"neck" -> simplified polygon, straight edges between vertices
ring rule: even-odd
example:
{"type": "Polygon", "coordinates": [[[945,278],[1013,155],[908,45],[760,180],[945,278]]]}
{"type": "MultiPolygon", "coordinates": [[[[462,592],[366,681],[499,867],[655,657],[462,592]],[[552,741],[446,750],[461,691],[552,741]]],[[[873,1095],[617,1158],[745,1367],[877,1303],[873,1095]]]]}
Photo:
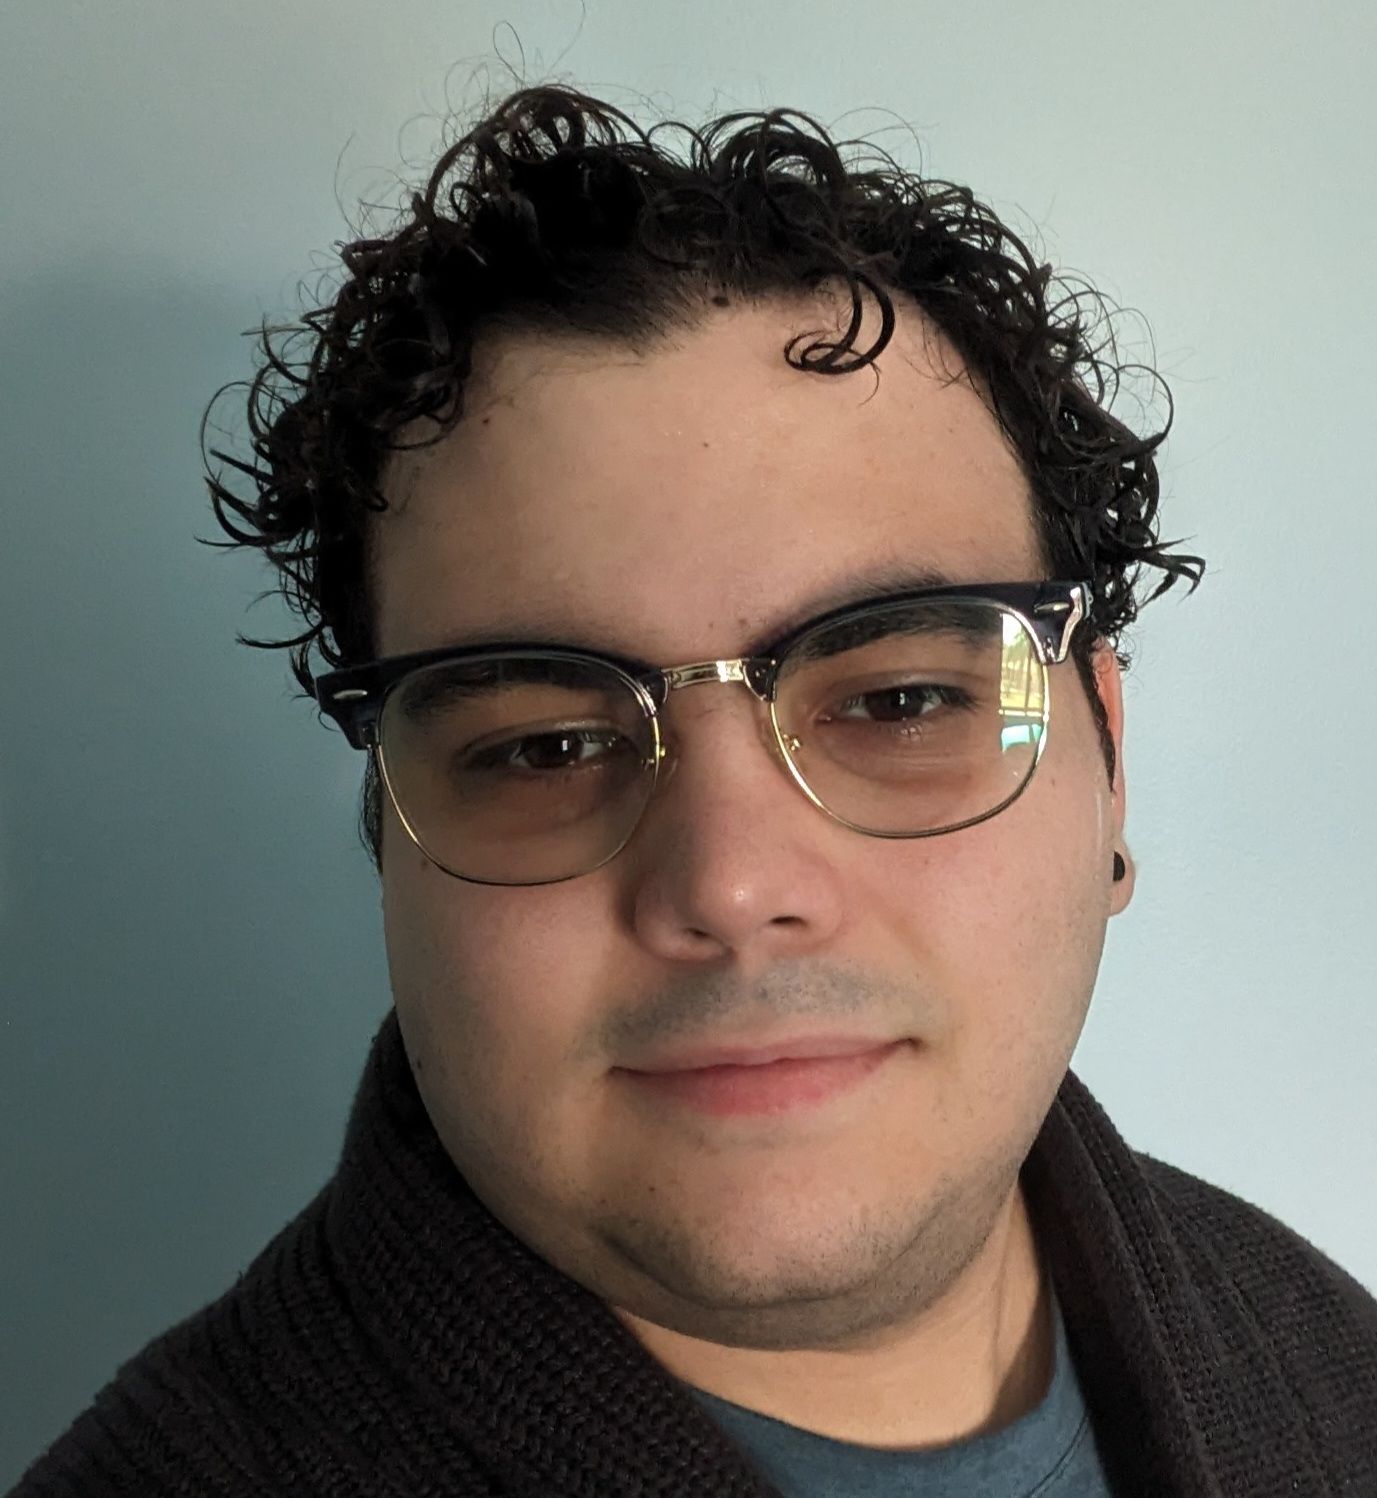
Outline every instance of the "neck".
{"type": "Polygon", "coordinates": [[[843,1352],[809,1349],[783,1353],[722,1346],[683,1336],[619,1310],[618,1314],[649,1351],[678,1378],[707,1393],[833,1440],[893,1450],[949,1445],[1002,1429],[1038,1406],[1050,1388],[1054,1347],[1050,1292],[1038,1254],[1021,1186],[1017,1184],[981,1251],[943,1295],[906,1326],[887,1328],[882,1343],[843,1352]]]}

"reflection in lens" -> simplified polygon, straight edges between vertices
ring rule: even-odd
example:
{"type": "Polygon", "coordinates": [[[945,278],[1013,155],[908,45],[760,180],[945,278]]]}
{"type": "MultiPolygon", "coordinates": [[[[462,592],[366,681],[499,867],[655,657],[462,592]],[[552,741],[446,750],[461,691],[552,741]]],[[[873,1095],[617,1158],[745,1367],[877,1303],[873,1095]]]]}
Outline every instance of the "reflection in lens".
{"type": "Polygon", "coordinates": [[[866,831],[898,835],[946,829],[989,814],[1016,796],[1031,775],[1046,725],[1046,677],[1031,634],[1014,614],[982,600],[934,600],[884,607],[805,637],[783,665],[777,691],[776,714],[782,733],[799,742],[791,762],[816,797],[834,815],[866,831]]]}
{"type": "Polygon", "coordinates": [[[497,883],[526,883],[566,877],[602,863],[628,837],[648,793],[654,734],[630,682],[600,663],[555,656],[506,655],[443,663],[411,673],[388,696],[380,723],[381,756],[392,793],[422,848],[443,866],[466,877],[497,883]]]}

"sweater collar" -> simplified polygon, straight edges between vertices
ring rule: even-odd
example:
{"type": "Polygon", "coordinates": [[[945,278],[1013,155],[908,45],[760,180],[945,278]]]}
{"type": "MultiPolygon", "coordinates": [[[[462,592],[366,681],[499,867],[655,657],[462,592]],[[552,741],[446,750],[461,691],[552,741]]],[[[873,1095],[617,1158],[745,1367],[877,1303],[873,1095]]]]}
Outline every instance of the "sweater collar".
{"type": "MultiPolygon", "coordinates": [[[[327,1238],[349,1301],[399,1375],[447,1410],[459,1436],[512,1492],[599,1492],[594,1469],[614,1463],[631,1491],[761,1498],[771,1491],[698,1404],[639,1344],[600,1299],[552,1267],[501,1224],[474,1194],[438,1139],[410,1071],[394,1009],[376,1034],[350,1114],[340,1164],[328,1193],[327,1238]]],[[[1135,1155],[1069,1068],[1022,1171],[1035,1235],[1054,1284],[1101,1450],[1116,1492],[1206,1498],[1219,1493],[1196,1415],[1204,1371],[1220,1366],[1224,1349],[1195,1292],[1175,1237],[1135,1155]]]]}

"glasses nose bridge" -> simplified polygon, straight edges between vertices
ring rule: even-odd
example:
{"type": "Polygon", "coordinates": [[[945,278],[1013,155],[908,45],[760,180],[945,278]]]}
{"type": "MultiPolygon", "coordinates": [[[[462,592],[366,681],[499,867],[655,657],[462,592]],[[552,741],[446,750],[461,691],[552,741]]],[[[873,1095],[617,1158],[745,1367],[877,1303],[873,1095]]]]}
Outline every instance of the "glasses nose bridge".
{"type": "MultiPolygon", "coordinates": [[[[694,662],[660,669],[661,691],[654,694],[659,701],[656,717],[668,706],[669,694],[682,687],[712,684],[742,683],[747,687],[758,704],[767,708],[767,737],[775,749],[779,749],[779,730],[775,725],[772,703],[777,662],[767,657],[745,657],[694,662]]],[[[662,738],[659,758],[674,758],[668,746],[662,738]]],[[[786,741],[786,748],[796,751],[799,745],[797,740],[786,741]]]]}
{"type": "Polygon", "coordinates": [[[768,703],[770,695],[769,673],[772,662],[759,657],[749,657],[695,662],[661,669],[666,699],[669,693],[682,687],[710,683],[743,682],[760,702],[768,703]]]}

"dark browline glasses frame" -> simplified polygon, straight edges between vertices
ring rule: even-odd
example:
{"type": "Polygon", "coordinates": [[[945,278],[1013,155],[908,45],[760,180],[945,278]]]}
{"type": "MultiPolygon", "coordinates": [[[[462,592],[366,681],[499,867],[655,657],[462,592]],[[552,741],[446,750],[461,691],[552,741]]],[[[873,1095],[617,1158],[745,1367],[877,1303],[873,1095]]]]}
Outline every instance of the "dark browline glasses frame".
{"type": "Polygon", "coordinates": [[[996,603],[1010,609],[1028,629],[1045,667],[1065,661],[1077,626],[1087,618],[1094,593],[1086,581],[1040,580],[1036,581],[949,585],[898,593],[879,599],[844,606],[812,618],[765,647],[762,655],[661,667],[637,658],[589,649],[574,649],[531,640],[441,648],[386,657],[324,673],[311,680],[319,708],[337,723],[352,747],[366,751],[377,744],[377,726],[387,694],[404,678],[422,667],[482,658],[537,655],[609,666],[630,680],[654,714],[662,710],[672,689],[702,680],[743,681],[762,702],[772,702],[779,673],[794,646],[819,629],[911,603],[964,599],[996,603]]]}
{"type": "Polygon", "coordinates": [[[398,801],[379,740],[378,725],[390,692],[416,670],[439,664],[481,659],[544,658],[606,667],[625,681],[645,713],[653,737],[645,806],[654,792],[667,751],[659,717],[672,689],[705,682],[742,682],[769,709],[775,740],[787,771],[810,802],[828,817],[864,835],[885,838],[913,838],[943,835],[990,819],[1018,799],[1026,789],[1045,751],[1050,713],[1046,668],[1066,660],[1078,625],[1087,620],[1093,593],[1088,581],[1041,581],[950,585],[909,591],[843,606],[812,618],[765,647],[763,655],[659,667],[638,659],[599,651],[519,641],[439,648],[389,657],[323,674],[312,681],[319,707],[340,726],[352,747],[372,752],[403,827],[425,856],[445,873],[469,883],[519,887],[564,882],[603,867],[624,847],[639,821],[640,812],[618,844],[594,862],[562,874],[516,880],[487,878],[455,868],[430,849],[398,801]],[[838,815],[823,802],[794,761],[801,742],[781,728],[776,711],[776,685],[793,649],[821,630],[909,604],[961,600],[995,606],[1013,615],[1033,641],[1043,679],[1042,726],[1031,763],[1020,784],[992,808],[953,824],[912,832],[890,832],[863,827],[838,815]]]}

